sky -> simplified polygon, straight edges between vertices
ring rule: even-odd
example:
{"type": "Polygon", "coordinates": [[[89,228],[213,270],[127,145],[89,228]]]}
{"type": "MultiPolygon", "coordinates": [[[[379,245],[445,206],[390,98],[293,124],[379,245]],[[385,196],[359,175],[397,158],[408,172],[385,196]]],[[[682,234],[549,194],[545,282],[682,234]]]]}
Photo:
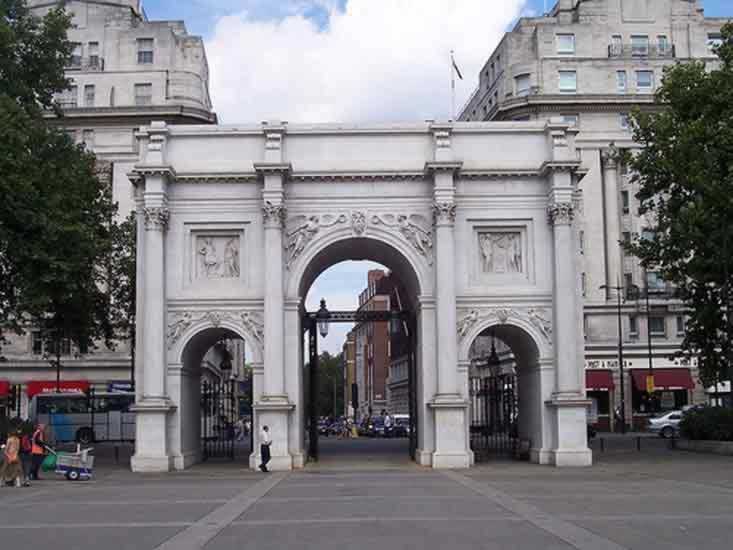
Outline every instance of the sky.
{"type": "MultiPolygon", "coordinates": [[[[543,13],[544,0],[143,0],[149,19],[183,19],[191,33],[203,36],[210,68],[210,91],[220,123],[259,122],[265,120],[283,120],[291,122],[394,122],[450,118],[453,107],[450,90],[450,51],[455,50],[455,59],[465,79],[457,81],[455,108],[457,112],[475,89],[480,69],[501,38],[520,16],[535,16],[543,13]]],[[[377,265],[369,262],[345,262],[323,272],[308,294],[307,307],[315,311],[322,296],[326,298],[330,309],[355,309],[358,295],[366,285],[366,270],[377,265]]],[[[330,352],[339,353],[349,326],[333,324],[328,338],[319,345],[330,352]]],[[[733,16],[733,0],[706,0],[704,4],[707,16],[733,16]]],[[[547,0],[546,5],[552,8],[555,0],[547,0]]]]}

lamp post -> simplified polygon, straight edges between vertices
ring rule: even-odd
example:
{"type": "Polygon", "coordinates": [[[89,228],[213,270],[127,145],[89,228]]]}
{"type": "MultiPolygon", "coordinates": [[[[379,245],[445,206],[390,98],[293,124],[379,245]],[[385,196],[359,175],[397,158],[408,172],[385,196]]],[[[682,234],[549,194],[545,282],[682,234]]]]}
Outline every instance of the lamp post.
{"type": "Polygon", "coordinates": [[[626,432],[626,420],[625,399],[624,376],[623,349],[623,335],[621,311],[621,293],[625,287],[618,285],[616,286],[602,285],[598,288],[608,290],[615,290],[617,294],[617,307],[618,329],[618,355],[620,383],[620,404],[621,430],[624,435],[626,432]]]}
{"type": "MultiPolygon", "coordinates": [[[[655,386],[653,368],[653,362],[652,343],[650,321],[651,314],[649,296],[648,278],[645,282],[645,287],[643,290],[645,299],[646,315],[647,348],[648,356],[648,374],[646,380],[646,389],[650,406],[653,409],[649,412],[655,412],[654,399],[655,386]]],[[[637,299],[642,291],[642,289],[637,285],[632,283],[630,286],[634,288],[637,299]]]]}

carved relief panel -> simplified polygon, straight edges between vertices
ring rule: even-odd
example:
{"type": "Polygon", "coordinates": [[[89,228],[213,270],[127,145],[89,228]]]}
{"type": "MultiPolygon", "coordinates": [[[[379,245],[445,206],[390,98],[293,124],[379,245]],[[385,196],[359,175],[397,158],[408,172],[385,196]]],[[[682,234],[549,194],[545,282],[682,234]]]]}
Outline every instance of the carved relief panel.
{"type": "Polygon", "coordinates": [[[239,278],[241,273],[240,238],[239,234],[196,234],[195,246],[196,250],[195,279],[239,278]]]}
{"type": "Polygon", "coordinates": [[[473,238],[471,239],[469,252],[471,268],[471,280],[472,286],[507,286],[524,285],[534,282],[531,235],[530,229],[532,224],[531,220],[523,221],[518,223],[513,220],[511,225],[505,225],[501,222],[478,222],[473,227],[473,238]]]}

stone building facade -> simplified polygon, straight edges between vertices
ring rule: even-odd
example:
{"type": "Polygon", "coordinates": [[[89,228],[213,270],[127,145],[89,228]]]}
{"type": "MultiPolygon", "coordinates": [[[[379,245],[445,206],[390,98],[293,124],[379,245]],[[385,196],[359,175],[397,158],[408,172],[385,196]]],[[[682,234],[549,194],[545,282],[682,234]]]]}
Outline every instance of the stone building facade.
{"type": "MultiPolygon", "coordinates": [[[[124,217],[135,208],[133,188],[127,176],[139,157],[137,134],[139,128],[155,120],[164,120],[170,124],[211,124],[217,122],[208,90],[209,70],[202,38],[188,34],[183,21],[152,21],[147,18],[139,0],[73,0],[65,2],[42,0],[27,0],[33,13],[42,17],[51,8],[64,4],[73,17],[69,38],[74,44],[74,52],[66,74],[71,80],[71,87],[56,99],[64,111],[63,119],[50,121],[60,124],[77,142],[82,142],[98,156],[102,173],[111,183],[114,200],[119,204],[119,215],[124,217]]],[[[9,392],[19,397],[11,414],[27,414],[27,382],[46,381],[49,388],[55,388],[56,370],[51,367],[39,333],[31,329],[22,336],[11,335],[1,351],[7,361],[0,363],[0,406],[7,406],[9,392]]],[[[87,382],[101,391],[113,383],[129,383],[131,379],[131,352],[126,342],[120,342],[115,352],[102,348],[85,355],[68,343],[62,346],[62,379],[68,382],[87,382]]],[[[235,357],[241,356],[242,350],[231,349],[235,357]]],[[[215,366],[219,361],[212,355],[210,363],[215,366]]]]}
{"type": "Polygon", "coordinates": [[[673,289],[653,271],[645,272],[634,258],[625,253],[620,243],[644,232],[649,222],[637,215],[636,190],[625,167],[617,162],[617,151],[635,148],[627,118],[632,108],[654,109],[654,93],[662,80],[664,67],[695,59],[714,64],[717,59],[711,47],[720,40],[720,29],[725,19],[705,17],[700,0],[560,0],[546,16],[523,18],[504,37],[481,69],[478,87],[460,113],[460,121],[512,120],[539,121],[559,117],[578,128],[575,142],[587,172],[580,185],[581,203],[577,252],[581,260],[584,313],[585,358],[588,396],[593,400],[592,416],[601,428],[612,428],[614,408],[620,405],[621,374],[618,362],[617,293],[610,287],[624,286],[621,309],[624,356],[624,385],[627,423],[643,427],[650,408],[666,409],[707,401],[705,389],[698,383],[695,363],[685,364],[673,357],[684,334],[685,311],[673,297],[673,289]],[[649,363],[656,374],[654,404],[647,403],[643,373],[649,373],[649,363]],[[647,315],[646,296],[648,292],[650,309],[647,315]]]}

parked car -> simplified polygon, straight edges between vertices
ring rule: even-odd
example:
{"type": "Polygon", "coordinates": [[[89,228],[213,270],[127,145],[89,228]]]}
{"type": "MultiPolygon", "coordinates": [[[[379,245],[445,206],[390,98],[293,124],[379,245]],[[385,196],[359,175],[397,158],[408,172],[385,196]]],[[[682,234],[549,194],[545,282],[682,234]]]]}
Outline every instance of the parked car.
{"type": "Polygon", "coordinates": [[[683,412],[679,410],[674,410],[649,418],[647,428],[650,433],[658,433],[661,437],[670,438],[679,434],[679,424],[682,418],[683,412]]]}
{"type": "Polygon", "coordinates": [[[392,437],[407,437],[409,434],[410,424],[409,415],[394,415],[393,427],[392,432],[392,437]]]}

